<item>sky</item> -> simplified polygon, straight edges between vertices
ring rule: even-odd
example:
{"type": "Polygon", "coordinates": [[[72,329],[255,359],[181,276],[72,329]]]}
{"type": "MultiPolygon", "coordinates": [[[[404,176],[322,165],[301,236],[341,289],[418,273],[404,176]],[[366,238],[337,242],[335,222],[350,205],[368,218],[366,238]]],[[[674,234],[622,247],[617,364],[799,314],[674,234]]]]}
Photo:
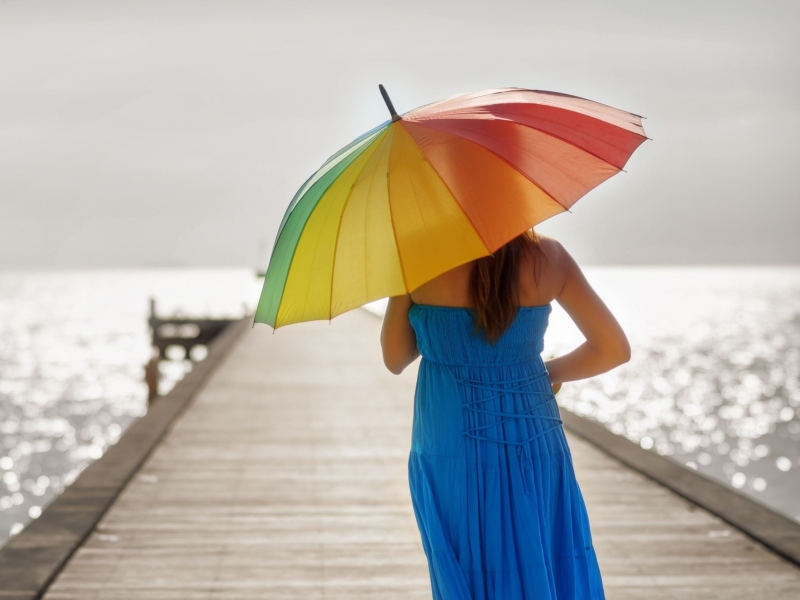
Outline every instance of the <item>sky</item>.
{"type": "Polygon", "coordinates": [[[583,264],[800,264],[798,183],[800,175],[800,4],[794,0],[749,2],[704,0],[659,2],[636,0],[535,1],[273,2],[170,0],[40,2],[1,0],[0,17],[0,269],[189,266],[266,267],[280,219],[297,188],[336,150],[389,116],[376,85],[385,84],[399,113],[455,94],[499,87],[524,87],[579,95],[645,116],[644,126],[649,136],[622,172],[581,199],[570,214],[557,215],[536,229],[557,238],[583,264]]]}

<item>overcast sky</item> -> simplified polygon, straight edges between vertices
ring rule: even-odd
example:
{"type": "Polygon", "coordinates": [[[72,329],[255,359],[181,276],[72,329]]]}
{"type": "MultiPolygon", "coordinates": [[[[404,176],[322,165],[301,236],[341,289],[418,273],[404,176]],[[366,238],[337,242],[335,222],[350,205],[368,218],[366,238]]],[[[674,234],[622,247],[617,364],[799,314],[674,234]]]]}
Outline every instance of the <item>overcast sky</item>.
{"type": "Polygon", "coordinates": [[[159,265],[266,266],[279,221],[296,188],[335,150],[388,117],[376,85],[385,84],[399,112],[462,92],[509,86],[558,91],[586,97],[646,116],[645,129],[653,139],[640,147],[623,172],[580,200],[571,214],[558,215],[539,228],[559,238],[584,264],[675,264],[800,263],[800,34],[800,2],[672,1],[446,2],[257,2],[217,1],[41,2],[0,0],[0,267],[134,267],[159,265]]]}

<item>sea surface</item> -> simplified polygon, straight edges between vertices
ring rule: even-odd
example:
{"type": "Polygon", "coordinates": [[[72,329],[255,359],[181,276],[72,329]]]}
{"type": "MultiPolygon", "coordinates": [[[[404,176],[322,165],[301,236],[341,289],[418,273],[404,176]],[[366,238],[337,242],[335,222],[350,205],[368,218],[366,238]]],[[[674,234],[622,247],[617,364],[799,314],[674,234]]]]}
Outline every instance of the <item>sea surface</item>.
{"type": "MultiPolygon", "coordinates": [[[[586,276],[622,323],[634,347],[632,360],[616,370],[588,380],[566,384],[558,396],[560,405],[597,421],[646,448],[687,465],[800,521],[800,268],[710,268],[586,267],[586,276]]],[[[103,271],[0,271],[0,545],[19,532],[111,445],[148,409],[143,367],[151,355],[148,325],[149,299],[155,297],[159,314],[238,318],[254,310],[262,283],[251,271],[242,269],[156,269],[103,271]]],[[[583,340],[567,315],[555,303],[545,341],[545,358],[571,350],[583,340]]],[[[160,392],[165,393],[191,368],[191,360],[162,361],[160,392]]],[[[369,308],[380,315],[384,303],[378,301],[369,308]]]]}
{"type": "MultiPolygon", "coordinates": [[[[88,466],[114,444],[131,424],[146,413],[148,391],[144,379],[144,366],[152,356],[148,321],[150,297],[155,299],[157,314],[226,318],[239,318],[253,311],[262,285],[251,270],[156,269],[148,270],[78,271],[0,271],[0,546],[32,520],[88,466]]],[[[160,362],[159,392],[165,394],[193,365],[190,360],[172,360],[160,362]]]]}

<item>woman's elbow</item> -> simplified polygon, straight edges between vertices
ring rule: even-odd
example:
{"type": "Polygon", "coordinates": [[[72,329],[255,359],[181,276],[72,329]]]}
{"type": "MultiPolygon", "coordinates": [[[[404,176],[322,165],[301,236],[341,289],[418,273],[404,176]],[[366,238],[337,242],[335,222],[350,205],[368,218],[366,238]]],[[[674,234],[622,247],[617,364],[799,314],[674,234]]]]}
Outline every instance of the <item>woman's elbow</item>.
{"type": "Polygon", "coordinates": [[[386,367],[392,374],[396,375],[400,375],[404,370],[406,365],[388,359],[384,356],[384,363],[386,367]]]}
{"type": "Polygon", "coordinates": [[[617,346],[614,353],[614,357],[617,367],[630,361],[631,357],[631,347],[629,342],[627,338],[623,338],[617,346]]]}
{"type": "Polygon", "coordinates": [[[383,362],[387,369],[392,373],[396,375],[400,375],[409,363],[396,353],[384,351],[383,354],[383,362]]]}
{"type": "Polygon", "coordinates": [[[612,340],[608,340],[601,348],[598,348],[598,354],[601,358],[600,359],[604,366],[604,372],[615,368],[628,362],[631,358],[631,348],[627,338],[612,340]]]}
{"type": "Polygon", "coordinates": [[[420,353],[415,348],[403,353],[393,352],[384,352],[383,357],[386,368],[392,373],[399,376],[404,370],[416,360],[420,353]]]}

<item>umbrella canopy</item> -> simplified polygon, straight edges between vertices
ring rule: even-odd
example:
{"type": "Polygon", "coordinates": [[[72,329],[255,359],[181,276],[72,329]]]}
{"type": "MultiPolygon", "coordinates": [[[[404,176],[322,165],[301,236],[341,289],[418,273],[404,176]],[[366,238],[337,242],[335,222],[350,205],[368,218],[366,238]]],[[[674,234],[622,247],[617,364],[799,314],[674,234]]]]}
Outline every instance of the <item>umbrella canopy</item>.
{"type": "Polygon", "coordinates": [[[398,116],[381,85],[392,119],[363,135],[331,157],[296,193],[280,225],[254,321],[277,327],[295,322],[328,319],[376,299],[411,292],[422,284],[459,265],[491,253],[531,227],[567,209],[591,189],[621,170],[632,153],[646,138],[639,116],[585,99],[558,93],[511,88],[456,96],[398,116]]]}

